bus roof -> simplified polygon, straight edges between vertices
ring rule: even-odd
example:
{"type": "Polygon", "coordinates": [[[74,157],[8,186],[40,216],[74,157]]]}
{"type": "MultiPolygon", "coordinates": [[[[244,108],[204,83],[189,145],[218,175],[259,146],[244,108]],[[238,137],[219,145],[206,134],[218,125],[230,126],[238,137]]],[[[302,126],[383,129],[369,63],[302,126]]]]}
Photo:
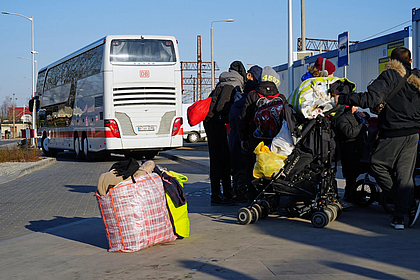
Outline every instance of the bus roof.
{"type": "Polygon", "coordinates": [[[61,63],[71,58],[98,46],[106,42],[106,40],[119,39],[142,39],[146,37],[146,39],[171,39],[175,40],[176,39],[172,36],[152,35],[108,35],[104,37],[78,50],[52,63],[44,67],[37,72],[41,72],[45,70],[61,63]]]}

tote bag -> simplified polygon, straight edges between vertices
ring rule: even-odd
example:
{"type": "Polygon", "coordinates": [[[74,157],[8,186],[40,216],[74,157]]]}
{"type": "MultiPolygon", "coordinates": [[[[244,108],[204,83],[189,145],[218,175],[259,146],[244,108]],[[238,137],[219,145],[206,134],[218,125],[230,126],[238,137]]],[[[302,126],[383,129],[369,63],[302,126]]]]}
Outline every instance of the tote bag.
{"type": "Polygon", "coordinates": [[[167,211],[165,192],[159,174],[151,173],[134,178],[136,182],[134,184],[131,179],[122,182],[110,189],[106,195],[96,195],[101,213],[105,226],[107,236],[109,243],[109,252],[132,252],[161,243],[172,241],[176,239],[167,211]]]}

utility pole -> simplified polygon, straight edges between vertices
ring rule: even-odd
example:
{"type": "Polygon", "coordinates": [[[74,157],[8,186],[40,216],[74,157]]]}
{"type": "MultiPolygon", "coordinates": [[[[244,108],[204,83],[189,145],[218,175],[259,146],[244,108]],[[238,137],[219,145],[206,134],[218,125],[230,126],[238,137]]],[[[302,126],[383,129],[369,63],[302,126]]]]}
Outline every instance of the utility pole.
{"type": "Polygon", "coordinates": [[[305,20],[305,1],[303,0],[301,0],[301,29],[302,47],[302,51],[305,52],[306,50],[306,37],[305,20]]]}
{"type": "MultiPolygon", "coordinates": [[[[216,71],[220,70],[215,61],[214,60],[214,65],[212,68],[211,62],[202,62],[201,43],[201,36],[197,34],[197,61],[193,62],[187,62],[181,61],[181,71],[182,85],[182,89],[183,95],[185,91],[184,86],[194,86],[192,101],[193,102],[200,100],[204,97],[208,97],[203,95],[204,91],[211,90],[210,88],[203,89],[203,85],[206,86],[211,85],[211,78],[205,77],[203,75],[203,71],[216,71]],[[184,71],[196,71],[196,77],[184,77],[184,71]]],[[[219,79],[215,78],[215,82],[219,79]]]]}
{"type": "Polygon", "coordinates": [[[12,129],[13,133],[12,135],[12,139],[15,139],[15,93],[13,93],[12,105],[13,115],[13,125],[12,129]]]}

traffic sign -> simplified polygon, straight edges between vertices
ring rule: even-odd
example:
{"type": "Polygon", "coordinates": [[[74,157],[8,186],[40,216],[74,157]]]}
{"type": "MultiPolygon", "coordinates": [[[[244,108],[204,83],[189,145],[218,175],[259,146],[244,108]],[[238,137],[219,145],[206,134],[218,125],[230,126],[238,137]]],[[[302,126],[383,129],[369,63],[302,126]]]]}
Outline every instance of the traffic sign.
{"type": "Polygon", "coordinates": [[[338,35],[338,64],[337,62],[338,67],[347,66],[349,65],[349,36],[348,31],[347,31],[338,35]]]}

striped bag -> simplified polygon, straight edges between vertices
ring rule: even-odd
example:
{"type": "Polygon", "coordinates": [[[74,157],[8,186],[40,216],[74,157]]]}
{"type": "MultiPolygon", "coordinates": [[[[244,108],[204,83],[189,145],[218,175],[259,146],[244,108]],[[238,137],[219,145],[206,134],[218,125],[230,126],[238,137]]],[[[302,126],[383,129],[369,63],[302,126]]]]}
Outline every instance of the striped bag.
{"type": "Polygon", "coordinates": [[[165,193],[160,176],[154,173],[150,173],[134,178],[136,182],[134,184],[131,179],[122,182],[110,189],[108,193],[102,196],[96,193],[99,206],[104,223],[109,244],[109,252],[133,252],[161,243],[172,241],[176,239],[171,223],[168,216],[165,193]]]}

